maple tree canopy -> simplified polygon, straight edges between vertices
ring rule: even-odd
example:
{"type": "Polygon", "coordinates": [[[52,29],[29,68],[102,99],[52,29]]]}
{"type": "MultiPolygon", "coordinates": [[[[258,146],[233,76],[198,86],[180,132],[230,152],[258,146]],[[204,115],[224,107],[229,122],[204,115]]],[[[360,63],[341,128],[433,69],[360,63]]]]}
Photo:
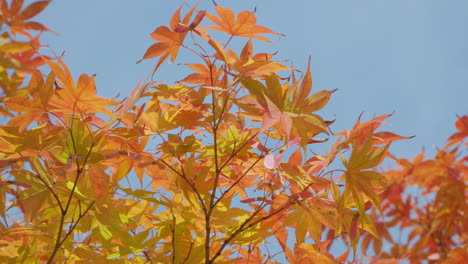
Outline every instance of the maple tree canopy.
{"type": "Polygon", "coordinates": [[[254,44],[260,41],[270,43],[269,36],[281,34],[258,24],[254,11],[242,11],[236,14],[231,9],[214,4],[213,10],[199,10],[197,6],[182,5],[176,10],[167,26],[157,27],[149,36],[155,41],[143,54],[141,60],[154,60],[154,67],[124,100],[98,96],[94,77],[83,73],[75,80],[63,59],[41,43],[41,35],[52,31],[34,19],[51,1],[36,1],[28,5],[21,0],[0,0],[0,192],[0,263],[362,263],[398,263],[401,259],[416,263],[468,263],[467,152],[468,116],[460,116],[456,123],[457,131],[432,159],[421,153],[412,160],[389,154],[390,143],[411,138],[379,129],[390,115],[381,115],[365,121],[359,118],[351,129],[336,133],[329,130],[334,120],[327,120],[317,111],[329,108],[328,103],[335,90],[313,90],[310,60],[306,70],[302,72],[274,59],[276,54],[254,52],[254,44]],[[170,67],[186,67],[190,73],[173,84],[160,84],[154,74],[166,61],[183,61],[180,50],[193,53],[199,62],[170,67]],[[387,158],[395,160],[398,168],[385,171],[377,167],[387,158]],[[346,246],[342,252],[331,251],[331,246],[339,240],[346,246]],[[315,153],[316,146],[329,141],[329,148],[322,153],[315,153]],[[394,230],[407,235],[404,240],[398,240],[394,230]],[[211,36],[228,35],[223,43],[211,36]],[[233,46],[233,38],[243,42],[243,47],[233,46]]]}

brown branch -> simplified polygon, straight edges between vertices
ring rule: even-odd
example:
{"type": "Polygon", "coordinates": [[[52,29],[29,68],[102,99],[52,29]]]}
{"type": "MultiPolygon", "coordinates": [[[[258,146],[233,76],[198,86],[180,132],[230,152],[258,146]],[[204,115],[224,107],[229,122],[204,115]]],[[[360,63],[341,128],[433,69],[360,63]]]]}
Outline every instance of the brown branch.
{"type": "Polygon", "coordinates": [[[87,213],[91,208],[94,205],[95,201],[92,201],[91,203],[83,213],[79,215],[78,219],[76,221],[65,235],[63,239],[61,240],[60,240],[61,232],[62,234],[64,220],[62,220],[62,218],[66,215],[62,215],[61,219],[60,224],[59,234],[60,236],[57,236],[56,246],[55,244],[54,249],[54,250],[49,258],[47,262],[47,264],[51,264],[57,253],[59,248],[61,247],[66,240],[73,232],[76,227],[80,221],[87,213]]]}
{"type": "MultiPolygon", "coordinates": [[[[224,163],[220,166],[220,170],[222,170],[237,154],[247,145],[249,141],[256,137],[258,134],[258,132],[254,133],[249,139],[250,140],[245,141],[239,148],[240,149],[235,150],[224,163]]],[[[263,156],[262,157],[263,159],[263,156]]]]}
{"type": "Polygon", "coordinates": [[[239,178],[235,180],[233,184],[225,191],[221,194],[221,195],[217,200],[214,205],[215,206],[221,201],[223,197],[239,183],[247,174],[259,161],[263,159],[263,156],[259,156],[258,158],[239,178]]]}
{"type": "MultiPolygon", "coordinates": [[[[218,159],[217,128],[218,130],[216,119],[216,103],[215,92],[214,89],[211,93],[212,97],[212,108],[213,120],[211,125],[212,129],[213,140],[214,156],[215,172],[213,186],[207,212],[205,212],[205,263],[209,263],[210,252],[210,240],[211,230],[210,221],[212,212],[214,208],[214,204],[217,187],[219,180],[220,173],[218,159]]],[[[214,86],[213,79],[213,67],[214,63],[209,65],[210,73],[210,78],[211,86],[214,86]]]]}
{"type": "Polygon", "coordinates": [[[262,217],[255,221],[249,224],[248,224],[266,205],[266,204],[258,210],[255,211],[249,218],[244,221],[239,228],[230,235],[223,243],[215,255],[210,259],[208,263],[212,264],[219,257],[226,246],[238,235],[242,232],[254,226],[259,223],[272,217],[284,210],[287,207],[282,207],[266,216],[262,217]]]}
{"type": "MultiPolygon", "coordinates": [[[[94,147],[94,143],[92,143],[85,157],[82,165],[80,167],[78,153],[73,135],[72,128],[69,132],[72,139],[72,143],[75,157],[76,167],[77,165],[76,172],[76,176],[65,206],[61,211],[60,222],[55,245],[52,253],[47,262],[48,264],[52,262],[59,249],[64,242],[71,234],[81,218],[84,216],[81,214],[75,223],[70,230],[66,233],[64,238],[62,240],[61,237],[63,232],[63,228],[65,223],[65,218],[71,205],[71,201],[74,195],[75,191],[77,187],[78,181],[83,172],[87,162],[94,147]]],[[[85,213],[89,210],[94,203],[94,200],[85,212],[85,213]]],[[[71,125],[73,127],[73,120],[71,125]]]]}
{"type": "Polygon", "coordinates": [[[191,240],[190,245],[189,251],[187,255],[184,259],[182,263],[186,263],[190,256],[193,248],[193,240],[192,242],[191,240]]]}
{"type": "Polygon", "coordinates": [[[201,205],[203,210],[205,213],[208,212],[208,209],[207,209],[203,199],[200,194],[199,192],[193,184],[188,180],[186,176],[178,171],[173,167],[165,161],[162,159],[158,159],[158,161],[162,163],[174,172],[180,177],[188,184],[195,194],[201,205]]]}

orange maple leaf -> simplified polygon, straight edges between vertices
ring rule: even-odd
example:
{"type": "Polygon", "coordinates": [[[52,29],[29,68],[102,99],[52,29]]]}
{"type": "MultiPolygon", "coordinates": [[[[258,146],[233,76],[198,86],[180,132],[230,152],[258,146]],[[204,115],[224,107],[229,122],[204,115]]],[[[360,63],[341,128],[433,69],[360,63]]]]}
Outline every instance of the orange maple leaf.
{"type": "Polygon", "coordinates": [[[214,64],[209,67],[205,65],[201,64],[187,64],[190,68],[197,72],[195,73],[190,74],[183,79],[178,82],[183,82],[193,84],[203,84],[213,86],[218,86],[220,81],[219,80],[223,72],[222,69],[218,68],[214,64]]]}
{"type": "Polygon", "coordinates": [[[26,30],[33,30],[54,32],[39,23],[31,21],[25,21],[32,18],[41,12],[47,7],[51,0],[43,1],[37,1],[22,9],[23,5],[23,0],[12,0],[9,7],[5,0],[0,0],[0,23],[9,25],[11,33],[16,37],[16,33],[18,33],[28,37],[33,38],[26,30]]]}
{"type": "Polygon", "coordinates": [[[114,100],[96,96],[97,92],[94,79],[94,76],[90,76],[82,74],[75,85],[74,81],[70,71],[63,61],[59,58],[57,58],[58,64],[49,60],[47,62],[52,71],[56,76],[61,87],[58,88],[55,94],[51,99],[50,104],[57,108],[50,111],[53,112],[76,113],[102,113],[110,117],[115,118],[115,114],[110,111],[110,110],[104,106],[112,106],[118,104],[114,100]]]}
{"type": "Polygon", "coordinates": [[[467,136],[468,138],[468,115],[466,115],[461,117],[456,121],[455,125],[456,129],[460,132],[454,133],[448,140],[446,147],[449,147],[453,145],[463,141],[467,136]]]}
{"type": "Polygon", "coordinates": [[[153,71],[154,73],[166,59],[170,57],[172,62],[174,62],[183,43],[188,32],[195,29],[204,17],[206,11],[199,11],[195,19],[191,24],[187,26],[196,8],[196,6],[191,9],[185,16],[183,20],[180,19],[180,12],[182,7],[181,5],[171,18],[170,27],[162,26],[158,27],[155,31],[150,34],[151,38],[158,42],[150,46],[144,54],[142,59],[137,62],[138,63],[143,60],[156,57],[161,56],[153,71]]]}
{"type": "Polygon", "coordinates": [[[266,38],[257,34],[273,34],[283,36],[283,35],[273,31],[263,26],[257,25],[256,16],[255,18],[254,12],[242,11],[238,14],[236,19],[233,11],[229,9],[220,6],[216,6],[216,11],[219,17],[219,18],[211,14],[207,13],[206,17],[218,26],[208,26],[208,28],[218,31],[226,33],[233,36],[252,38],[255,38],[270,43],[272,43],[266,38]]]}

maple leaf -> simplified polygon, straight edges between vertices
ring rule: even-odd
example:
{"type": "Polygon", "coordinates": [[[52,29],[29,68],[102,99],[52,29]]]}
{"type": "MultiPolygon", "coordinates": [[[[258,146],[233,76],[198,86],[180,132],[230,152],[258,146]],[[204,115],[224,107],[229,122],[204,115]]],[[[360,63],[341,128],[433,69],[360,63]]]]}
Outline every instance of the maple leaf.
{"type": "Polygon", "coordinates": [[[352,195],[360,213],[364,213],[365,209],[366,197],[381,211],[380,201],[379,201],[377,193],[385,186],[385,177],[381,174],[375,171],[367,170],[375,167],[381,163],[386,156],[389,146],[388,144],[377,148],[372,148],[372,133],[370,133],[363,144],[353,144],[352,152],[347,162],[343,156],[342,157],[343,164],[347,170],[345,174],[343,175],[346,180],[346,188],[352,195]]]}
{"type": "Polygon", "coordinates": [[[105,106],[112,106],[118,104],[114,100],[96,96],[97,92],[94,79],[94,76],[90,76],[83,74],[80,76],[76,84],[75,83],[71,74],[68,68],[62,60],[61,58],[57,58],[58,64],[48,60],[47,63],[57,77],[58,81],[61,86],[56,90],[55,95],[51,98],[50,103],[56,108],[51,110],[51,112],[68,113],[102,113],[114,118],[117,117],[105,106]]]}
{"type": "Polygon", "coordinates": [[[249,90],[251,94],[243,97],[239,101],[239,106],[246,111],[246,115],[257,120],[262,120],[262,125],[261,132],[273,128],[281,135],[276,138],[286,137],[287,139],[294,138],[301,138],[301,146],[306,147],[310,142],[314,143],[309,139],[320,133],[328,134],[327,127],[333,122],[326,122],[319,116],[311,112],[319,110],[324,107],[335,90],[329,91],[321,91],[309,96],[312,86],[312,80],[310,70],[310,60],[308,69],[301,82],[295,80],[291,83],[281,84],[278,76],[275,73],[265,76],[265,82],[266,86],[259,81],[252,78],[244,78],[241,83],[249,90]]]}
{"type": "Polygon", "coordinates": [[[44,83],[41,74],[37,71],[35,71],[30,80],[28,87],[29,95],[20,95],[9,98],[4,102],[10,110],[21,114],[17,115],[9,121],[10,125],[18,126],[20,131],[23,131],[31,122],[36,121],[40,123],[48,120],[46,113],[47,114],[50,108],[48,104],[54,93],[53,87],[54,81],[54,75],[50,73],[44,83]]]}
{"type": "Polygon", "coordinates": [[[265,27],[255,24],[257,23],[256,18],[253,12],[245,11],[241,11],[235,18],[234,12],[230,9],[219,6],[216,6],[215,9],[219,17],[219,18],[211,14],[207,13],[206,17],[218,26],[208,26],[208,28],[229,34],[229,35],[234,36],[252,38],[262,40],[266,42],[272,43],[266,38],[257,34],[273,34],[277,35],[284,36],[284,35],[277,33],[265,27]]]}
{"type": "Polygon", "coordinates": [[[253,55],[253,48],[252,41],[250,38],[244,47],[239,58],[235,53],[231,55],[229,59],[231,62],[229,65],[232,70],[238,73],[236,77],[241,80],[244,78],[255,78],[260,77],[281,71],[286,70],[292,70],[291,68],[283,65],[278,62],[270,61],[273,54],[266,54],[258,55],[260,54],[253,55]]]}
{"type": "Polygon", "coordinates": [[[15,0],[11,1],[10,8],[5,0],[1,0],[0,5],[1,14],[0,17],[0,23],[9,25],[11,31],[14,37],[18,33],[28,37],[32,39],[34,37],[27,31],[31,30],[45,31],[54,32],[37,22],[29,21],[25,21],[32,18],[41,12],[47,7],[51,0],[33,2],[28,6],[22,9],[23,5],[23,0],[15,0]]]}
{"type": "Polygon", "coordinates": [[[188,75],[183,79],[178,82],[183,82],[193,84],[204,84],[213,87],[217,87],[221,85],[219,79],[222,75],[223,71],[215,65],[207,66],[203,64],[186,64],[196,72],[188,75]]]}
{"type": "Polygon", "coordinates": [[[205,15],[205,11],[200,11],[193,22],[184,30],[181,26],[189,23],[191,17],[196,9],[196,6],[191,9],[185,16],[183,20],[180,19],[180,13],[183,6],[181,5],[173,15],[170,24],[170,28],[163,26],[158,27],[155,31],[150,34],[151,38],[158,42],[150,46],[144,54],[142,59],[137,62],[138,63],[146,59],[148,59],[161,56],[153,70],[153,74],[165,60],[170,57],[172,63],[177,57],[180,47],[182,46],[186,36],[189,31],[194,29],[201,21],[205,15]]]}
{"type": "Polygon", "coordinates": [[[456,129],[460,132],[458,132],[449,137],[448,142],[446,146],[446,148],[453,146],[453,145],[463,141],[464,139],[468,137],[468,115],[464,115],[466,116],[459,117],[455,124],[456,129]]]}

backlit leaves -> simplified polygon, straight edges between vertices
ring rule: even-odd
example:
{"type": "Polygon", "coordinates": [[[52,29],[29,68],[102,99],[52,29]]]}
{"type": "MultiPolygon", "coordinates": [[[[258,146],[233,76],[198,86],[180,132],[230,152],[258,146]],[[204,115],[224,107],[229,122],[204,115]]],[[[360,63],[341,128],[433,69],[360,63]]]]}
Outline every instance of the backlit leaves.
{"type": "Polygon", "coordinates": [[[245,78],[241,83],[247,88],[251,94],[241,98],[239,106],[246,111],[246,115],[262,122],[262,130],[266,130],[273,128],[277,134],[273,137],[282,138],[301,138],[301,146],[305,147],[308,143],[310,138],[322,133],[328,134],[327,128],[331,123],[325,121],[319,116],[311,112],[319,110],[326,105],[330,96],[334,91],[322,91],[316,94],[309,95],[312,85],[310,69],[309,65],[308,71],[300,82],[295,80],[291,83],[281,83],[279,78],[275,73],[265,77],[265,85],[259,81],[251,78],[245,78]]]}
{"type": "Polygon", "coordinates": [[[115,101],[108,99],[96,96],[97,91],[95,85],[94,76],[89,76],[85,74],[81,75],[76,83],[74,81],[69,70],[59,57],[57,64],[51,61],[47,62],[52,71],[57,77],[57,81],[60,86],[57,86],[56,97],[52,98],[51,105],[56,106],[57,110],[52,110],[52,112],[61,112],[65,111],[69,113],[101,113],[114,118],[114,114],[107,108],[104,106],[111,106],[116,105],[115,101]]]}
{"type": "Polygon", "coordinates": [[[17,33],[33,38],[29,31],[33,30],[44,31],[51,31],[39,23],[31,21],[27,21],[35,16],[44,10],[48,5],[51,1],[36,1],[25,7],[23,7],[23,0],[14,0],[10,2],[10,5],[8,5],[6,0],[2,0],[0,3],[0,8],[1,12],[0,17],[0,23],[8,25],[11,32],[13,36],[17,33]]]}
{"type": "Polygon", "coordinates": [[[182,263],[342,263],[349,261],[353,249],[354,264],[367,258],[356,254],[359,246],[365,254],[374,249],[370,264],[387,258],[392,264],[398,259],[445,261],[464,260],[466,196],[464,190],[466,179],[466,157],[462,156],[467,120],[464,116],[456,122],[457,132],[432,160],[419,155],[412,161],[396,158],[388,152],[390,143],[409,138],[379,129],[389,115],[378,116],[368,121],[358,120],[352,129],[334,135],[328,128],[334,121],[326,121],[326,107],[334,90],[312,90],[311,62],[300,79],[295,77],[298,71],[273,60],[275,53],[254,53],[255,39],[270,42],[263,34],[281,35],[257,23],[255,12],[241,11],[237,15],[227,7],[215,6],[215,14],[193,7],[181,18],[183,6],[176,10],[167,26],[158,27],[150,36],[156,42],[147,49],[142,60],[157,58],[156,65],[148,78],[139,82],[126,99],[118,101],[98,96],[94,75],[81,74],[76,80],[60,56],[48,57],[39,53],[40,34],[33,36],[34,31],[48,31],[41,24],[29,21],[46,7],[50,1],[39,1],[24,7],[22,0],[0,1],[0,20],[2,24],[0,42],[0,113],[3,117],[0,132],[0,262],[11,263],[57,262],[182,263]],[[191,53],[198,61],[187,63],[190,73],[175,84],[161,84],[154,73],[167,59],[174,63],[182,50],[191,53]],[[405,184],[417,185],[433,197],[434,203],[418,208],[415,198],[402,197],[405,184]],[[412,247],[396,245],[388,227],[413,228],[408,235],[412,247]],[[402,170],[383,171],[375,169],[388,157],[396,159],[402,170]],[[337,255],[330,254],[330,247],[339,236],[348,247],[337,255]],[[329,150],[310,149],[310,145],[332,141],[337,135],[329,150]],[[226,42],[210,37],[213,30],[228,35],[226,42]],[[232,39],[242,37],[243,46],[238,46],[232,39]],[[382,245],[387,242],[393,246],[387,253],[382,245]],[[28,37],[20,41],[14,38],[18,34],[28,37]],[[336,157],[341,157],[342,165],[335,163],[336,157]],[[383,213],[387,222],[378,220],[383,213]],[[270,246],[276,238],[279,246],[270,246]]]}
{"type": "Polygon", "coordinates": [[[256,18],[253,12],[245,11],[241,11],[236,17],[233,11],[227,8],[216,6],[215,9],[218,16],[207,13],[206,17],[217,25],[215,26],[210,26],[209,28],[234,36],[253,38],[259,39],[267,42],[271,42],[266,38],[257,34],[271,34],[282,35],[264,27],[256,24],[256,18]]]}
{"type": "MultiPolygon", "coordinates": [[[[455,126],[458,131],[458,132],[452,135],[448,140],[447,148],[453,145],[463,141],[467,136],[468,138],[468,116],[462,116],[456,121],[455,126]]],[[[465,145],[467,144],[466,142],[465,145]]]]}
{"type": "Polygon", "coordinates": [[[455,123],[458,132],[449,137],[447,145],[443,148],[438,150],[434,158],[428,158],[422,153],[418,154],[412,161],[405,159],[397,159],[400,168],[386,171],[385,176],[389,184],[386,190],[380,196],[382,203],[383,212],[376,213],[375,218],[380,219],[376,226],[379,233],[384,235],[386,242],[376,241],[370,237],[365,236],[363,250],[371,246],[379,250],[383,242],[389,245],[389,250],[384,250],[385,256],[396,258],[405,258],[412,262],[433,261],[440,263],[450,263],[454,261],[466,262],[467,255],[463,253],[466,248],[467,235],[463,231],[466,227],[466,202],[467,198],[466,191],[467,176],[466,157],[466,148],[463,142],[463,123],[467,116],[461,116],[455,123]],[[409,234],[407,243],[402,243],[388,234],[388,227],[402,229],[409,234]],[[379,217],[382,213],[386,217],[379,217]]]}
{"type": "Polygon", "coordinates": [[[171,61],[174,62],[177,57],[180,48],[183,44],[185,38],[189,30],[193,30],[200,23],[204,16],[205,12],[203,11],[198,12],[197,16],[188,29],[181,28],[181,26],[188,24],[194,12],[196,7],[193,7],[185,16],[182,21],[180,17],[182,6],[174,13],[170,23],[170,28],[163,26],[158,27],[150,36],[154,40],[158,42],[149,47],[142,59],[142,60],[161,56],[154,70],[155,72],[165,60],[170,57],[171,61]]]}

